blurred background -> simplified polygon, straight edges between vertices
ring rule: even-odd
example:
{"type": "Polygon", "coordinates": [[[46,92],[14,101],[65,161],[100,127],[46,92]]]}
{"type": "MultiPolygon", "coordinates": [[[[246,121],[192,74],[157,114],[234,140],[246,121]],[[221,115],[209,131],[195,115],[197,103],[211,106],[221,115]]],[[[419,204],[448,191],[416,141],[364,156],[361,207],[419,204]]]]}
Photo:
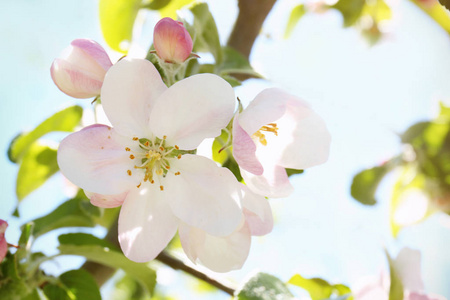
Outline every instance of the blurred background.
{"type": "MultiPolygon", "coordinates": [[[[236,89],[237,96],[246,104],[264,88],[278,86],[308,101],[324,119],[332,135],[331,155],[328,162],[291,178],[296,192],[286,199],[270,199],[276,223],[272,234],[254,239],[249,257],[242,270],[215,275],[237,283],[256,270],[271,273],[286,281],[297,272],[306,277],[322,277],[329,281],[353,286],[363,278],[388,272],[384,247],[394,256],[404,245],[422,252],[422,273],[427,291],[450,298],[450,217],[443,213],[436,213],[420,223],[403,229],[395,240],[392,236],[388,216],[392,187],[399,173],[395,171],[384,178],[377,192],[378,203],[372,207],[363,206],[350,196],[352,177],[363,169],[382,163],[402,151],[399,135],[414,123],[436,117],[440,100],[450,106],[450,41],[448,33],[410,1],[389,2],[393,17],[386,26],[384,37],[372,47],[355,28],[342,28],[342,15],[333,9],[321,14],[306,14],[296,26],[287,40],[283,37],[291,10],[299,1],[279,0],[269,15],[255,44],[250,59],[251,65],[267,80],[251,79],[236,89]]],[[[16,206],[15,185],[17,166],[9,161],[6,154],[11,141],[19,132],[31,129],[58,110],[76,104],[88,107],[91,101],[73,99],[60,92],[51,80],[49,69],[54,58],[77,37],[94,39],[108,49],[100,30],[97,1],[18,0],[3,3],[0,12],[0,31],[2,35],[0,97],[1,104],[0,161],[0,218],[10,222],[6,237],[8,241],[17,241],[20,225],[52,210],[67,197],[60,191],[68,185],[59,173],[23,201],[20,218],[10,217],[16,206]]],[[[163,266],[158,272],[158,288],[176,299],[190,299],[193,292],[198,299],[206,298],[228,299],[227,294],[199,292],[200,286],[186,292],[186,286],[198,285],[192,278],[163,266]]],[[[207,1],[217,23],[222,43],[226,42],[238,13],[237,1],[207,1]]],[[[134,33],[137,38],[130,54],[144,56],[152,41],[153,27],[159,19],[158,13],[146,12],[138,15],[137,22],[143,22],[142,31],[134,33]]],[[[65,257],[46,265],[48,272],[55,274],[79,266],[84,260],[74,257],[65,257]]],[[[35,245],[36,249],[51,255],[57,246],[56,233],[40,238],[35,245]]],[[[101,290],[105,299],[110,299],[111,282],[101,290]]],[[[110,51],[114,63],[121,55],[110,51]]],[[[101,236],[105,232],[97,227],[96,233],[101,236]]]]}

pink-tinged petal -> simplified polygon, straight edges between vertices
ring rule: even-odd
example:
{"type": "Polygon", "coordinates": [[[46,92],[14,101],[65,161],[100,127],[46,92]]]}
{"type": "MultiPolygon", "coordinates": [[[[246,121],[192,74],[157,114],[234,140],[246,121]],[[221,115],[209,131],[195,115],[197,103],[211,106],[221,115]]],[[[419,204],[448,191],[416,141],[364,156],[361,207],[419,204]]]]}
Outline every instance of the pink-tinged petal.
{"type": "Polygon", "coordinates": [[[239,122],[241,126],[249,135],[253,135],[257,131],[263,126],[276,121],[285,114],[287,101],[292,96],[277,88],[270,88],[264,90],[255,97],[255,98],[239,116],[239,122]]]}
{"type": "Polygon", "coordinates": [[[105,77],[101,93],[101,98],[104,110],[109,120],[115,129],[123,135],[128,136],[149,137],[150,133],[148,129],[149,116],[157,99],[167,88],[163,82],[158,72],[152,63],[144,59],[136,59],[124,58],[114,65],[110,69],[105,77]]]}
{"type": "Polygon", "coordinates": [[[271,198],[277,198],[286,197],[290,195],[294,190],[292,186],[289,181],[286,171],[283,167],[276,166],[269,164],[263,165],[264,169],[264,173],[262,175],[258,176],[246,171],[241,168],[241,174],[247,186],[256,194],[271,198]]]}
{"type": "Polygon", "coordinates": [[[167,135],[167,142],[172,145],[177,144],[181,149],[188,150],[195,149],[203,139],[215,137],[220,135],[221,131],[229,122],[233,114],[235,105],[235,98],[233,89],[227,82],[218,76],[211,74],[199,74],[187,78],[174,84],[160,96],[152,111],[149,125],[153,133],[160,138],[167,135]]]}
{"type": "Polygon", "coordinates": [[[412,291],[419,291],[424,289],[424,286],[421,275],[421,256],[420,251],[412,249],[405,247],[399,253],[394,261],[394,267],[402,281],[404,289],[412,291]]]}
{"type": "MultiPolygon", "coordinates": [[[[324,163],[328,160],[331,140],[330,134],[322,118],[302,103],[300,99],[292,97],[288,102],[286,114],[276,122],[279,128],[276,142],[284,146],[284,150],[278,161],[278,165],[288,168],[299,169],[304,169],[324,163]]],[[[275,144],[275,138],[273,138],[275,144]]]]}
{"type": "Polygon", "coordinates": [[[245,185],[241,184],[243,191],[244,195],[242,201],[242,205],[244,209],[245,220],[250,230],[252,236],[260,236],[265,235],[271,232],[273,228],[273,220],[272,211],[270,205],[268,201],[264,196],[258,195],[254,193],[245,185]]]}
{"type": "Polygon", "coordinates": [[[98,44],[92,40],[82,39],[77,39],[72,42],[70,46],[63,51],[59,58],[54,61],[51,67],[51,75],[53,80],[59,89],[70,96],[77,98],[88,98],[98,96],[100,93],[103,80],[107,71],[112,65],[112,64],[105,50],[98,44]]]}
{"type": "Polygon", "coordinates": [[[180,224],[179,233],[182,246],[187,255],[194,263],[199,262],[213,271],[218,272],[227,272],[240,269],[243,265],[248,255],[251,243],[251,237],[250,230],[246,224],[239,230],[225,237],[219,237],[208,234],[203,230],[184,224],[180,224]]]}
{"type": "Polygon", "coordinates": [[[119,217],[119,240],[122,250],[127,258],[136,262],[146,262],[155,258],[167,245],[176,233],[179,221],[172,213],[166,197],[166,193],[161,192],[158,186],[147,183],[142,184],[140,188],[133,188],[127,196],[122,206],[119,217]]]}
{"type": "Polygon", "coordinates": [[[255,155],[257,147],[256,147],[255,143],[251,137],[247,132],[243,130],[239,123],[239,117],[240,116],[236,115],[233,124],[233,155],[235,159],[239,166],[247,171],[252,173],[256,175],[262,175],[263,171],[263,167],[255,155]]]}
{"type": "Polygon", "coordinates": [[[94,97],[99,95],[101,90],[103,77],[100,77],[88,71],[80,69],[69,62],[61,59],[55,59],[50,69],[52,78],[57,87],[66,94],[72,97],[81,99],[94,97]]]}
{"type": "Polygon", "coordinates": [[[87,56],[91,58],[106,71],[113,65],[109,57],[103,47],[96,42],[92,40],[86,39],[76,39],[71,42],[71,45],[76,48],[78,48],[84,52],[87,56]]]}
{"type": "Polygon", "coordinates": [[[134,145],[131,138],[125,138],[117,134],[115,130],[105,125],[92,125],[68,136],[60,143],[57,159],[61,172],[74,184],[88,191],[104,195],[111,195],[120,194],[129,190],[131,186],[136,186],[142,179],[143,174],[134,169],[134,163],[129,157],[129,153],[125,149],[128,144],[130,148],[134,145]]]}
{"type": "Polygon", "coordinates": [[[4,236],[4,234],[8,226],[8,223],[5,221],[0,219],[0,262],[3,261],[3,260],[7,253],[8,249],[7,241],[6,240],[4,236]]]}
{"type": "Polygon", "coordinates": [[[191,54],[193,47],[193,42],[188,32],[181,22],[174,21],[170,18],[163,18],[155,25],[154,32],[154,46],[158,56],[166,62],[181,63],[185,61],[191,54]]]}
{"type": "Polygon", "coordinates": [[[184,222],[194,227],[202,229],[211,234],[219,236],[224,236],[228,235],[236,229],[243,221],[243,214],[240,205],[241,195],[238,183],[235,177],[228,169],[219,167],[210,159],[196,155],[185,154],[181,159],[171,163],[171,169],[180,172],[179,177],[172,173],[168,173],[164,181],[164,189],[163,193],[170,204],[175,215],[184,222]]]}
{"type": "Polygon", "coordinates": [[[419,292],[410,292],[405,296],[404,300],[446,300],[446,298],[442,296],[436,295],[427,295],[423,293],[419,292]]]}
{"type": "Polygon", "coordinates": [[[91,204],[92,204],[98,207],[107,208],[111,208],[118,207],[122,205],[128,193],[128,191],[120,194],[114,195],[103,195],[86,191],[83,191],[90,200],[91,204]]]}

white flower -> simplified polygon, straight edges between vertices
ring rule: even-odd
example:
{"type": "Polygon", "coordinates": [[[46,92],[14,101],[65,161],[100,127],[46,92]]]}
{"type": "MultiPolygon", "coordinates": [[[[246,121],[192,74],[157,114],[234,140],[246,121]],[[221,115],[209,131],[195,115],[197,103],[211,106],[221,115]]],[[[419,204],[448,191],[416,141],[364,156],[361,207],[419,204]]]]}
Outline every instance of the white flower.
{"type": "Polygon", "coordinates": [[[194,75],[167,88],[153,65],[146,60],[126,58],[115,64],[106,74],[101,93],[103,108],[113,127],[102,125],[93,125],[70,135],[61,142],[58,152],[58,163],[63,174],[74,183],[87,191],[95,205],[106,207],[118,206],[123,202],[119,218],[119,240],[124,254],[133,261],[142,262],[151,260],[159,254],[175,234],[180,221],[215,236],[228,236],[242,224],[243,217],[240,186],[232,173],[227,169],[218,167],[211,159],[192,154],[203,139],[218,136],[234,114],[234,93],[230,85],[220,77],[210,74],[194,75]]]}

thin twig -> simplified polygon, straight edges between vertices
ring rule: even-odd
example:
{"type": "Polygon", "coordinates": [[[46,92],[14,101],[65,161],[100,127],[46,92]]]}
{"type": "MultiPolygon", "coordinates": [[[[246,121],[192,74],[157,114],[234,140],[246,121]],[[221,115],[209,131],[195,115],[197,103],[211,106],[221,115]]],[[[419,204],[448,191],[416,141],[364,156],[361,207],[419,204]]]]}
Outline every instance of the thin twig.
{"type": "Polygon", "coordinates": [[[163,251],[158,256],[156,259],[157,260],[172,268],[176,270],[181,270],[221,290],[227,293],[233,297],[235,290],[232,288],[216,280],[209,277],[205,274],[193,268],[188,266],[178,259],[163,251]]]}

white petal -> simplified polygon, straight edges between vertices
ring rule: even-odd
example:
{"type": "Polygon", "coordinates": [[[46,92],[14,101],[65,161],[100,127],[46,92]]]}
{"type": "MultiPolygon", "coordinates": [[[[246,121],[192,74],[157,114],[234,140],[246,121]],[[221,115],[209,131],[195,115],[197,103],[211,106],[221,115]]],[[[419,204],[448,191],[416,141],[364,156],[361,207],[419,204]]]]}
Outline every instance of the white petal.
{"type": "Polygon", "coordinates": [[[404,288],[413,291],[419,291],[424,289],[424,285],[421,276],[421,258],[420,251],[412,249],[405,247],[399,253],[394,262],[395,269],[402,281],[404,288]]]}
{"type": "Polygon", "coordinates": [[[297,98],[291,98],[288,103],[286,114],[276,122],[279,127],[277,143],[284,146],[284,150],[281,157],[278,161],[278,164],[286,168],[303,169],[315,166],[326,162],[328,158],[331,140],[330,134],[322,118],[313,111],[306,107],[297,98]]]}
{"type": "Polygon", "coordinates": [[[109,120],[115,129],[122,134],[128,136],[149,137],[148,124],[150,113],[157,99],[167,88],[163,82],[158,72],[152,63],[144,59],[134,59],[124,58],[111,67],[107,73],[104,80],[101,92],[101,100],[106,114],[109,120]]]}
{"type": "Polygon", "coordinates": [[[190,77],[178,82],[172,86],[160,96],[152,111],[150,119],[150,127],[153,133],[160,138],[166,135],[168,144],[177,144],[181,149],[188,150],[195,149],[203,139],[215,137],[220,135],[221,131],[229,122],[233,114],[235,105],[234,91],[230,85],[223,79],[213,74],[199,74],[190,77]]]}
{"type": "Polygon", "coordinates": [[[60,144],[57,158],[60,169],[64,176],[76,185],[91,192],[106,195],[110,195],[119,194],[127,191],[131,186],[139,184],[141,177],[136,171],[130,176],[126,170],[134,170],[134,166],[133,162],[129,157],[129,152],[125,151],[125,146],[127,139],[120,136],[114,130],[105,125],[92,125],[81,130],[66,137],[60,144]]]}
{"type": "Polygon", "coordinates": [[[237,115],[234,120],[233,125],[233,143],[233,155],[235,159],[239,166],[247,171],[252,173],[256,175],[261,175],[263,172],[263,168],[261,164],[255,154],[257,149],[255,143],[249,134],[244,130],[242,128],[239,123],[239,116],[237,115]]]}
{"type": "Polygon", "coordinates": [[[241,174],[247,186],[256,194],[271,198],[277,198],[286,197],[290,195],[294,190],[292,186],[289,181],[288,177],[284,168],[279,166],[275,166],[269,162],[263,165],[264,169],[264,173],[258,176],[246,171],[240,168],[241,174]]]}
{"type": "Polygon", "coordinates": [[[85,195],[90,199],[91,204],[98,207],[107,208],[112,208],[117,207],[122,205],[128,193],[128,191],[120,194],[114,195],[103,195],[86,191],[84,191],[85,195]]]}
{"type": "Polygon", "coordinates": [[[229,234],[235,230],[243,221],[243,216],[240,204],[241,195],[240,188],[236,179],[229,169],[219,167],[210,159],[196,155],[185,154],[181,159],[171,163],[171,170],[180,172],[180,176],[176,176],[172,173],[168,173],[164,181],[164,193],[172,208],[175,215],[183,221],[191,226],[203,229],[209,233],[220,236],[224,236],[229,234]]]}
{"type": "Polygon", "coordinates": [[[138,188],[133,188],[130,192],[125,200],[120,212],[119,221],[119,240],[122,250],[127,258],[136,262],[146,262],[155,258],[166,246],[176,233],[179,221],[172,213],[165,194],[159,190],[158,186],[147,183],[138,188]]]}
{"type": "Polygon", "coordinates": [[[252,235],[259,236],[267,234],[271,232],[273,227],[273,222],[272,211],[270,205],[268,201],[265,197],[258,195],[254,193],[245,185],[241,184],[244,194],[242,201],[242,205],[244,209],[245,219],[248,225],[252,235]]]}
{"type": "Polygon", "coordinates": [[[251,243],[251,237],[249,228],[246,224],[239,230],[226,237],[218,237],[208,234],[203,230],[182,224],[179,231],[181,243],[188,256],[195,264],[197,260],[203,265],[216,272],[227,272],[240,269],[243,265],[248,255],[251,243]]]}
{"type": "Polygon", "coordinates": [[[271,88],[264,90],[255,97],[255,98],[239,116],[239,122],[241,126],[249,135],[253,135],[257,131],[263,126],[269,123],[274,122],[284,115],[288,98],[292,97],[292,96],[277,88],[271,88]]]}

